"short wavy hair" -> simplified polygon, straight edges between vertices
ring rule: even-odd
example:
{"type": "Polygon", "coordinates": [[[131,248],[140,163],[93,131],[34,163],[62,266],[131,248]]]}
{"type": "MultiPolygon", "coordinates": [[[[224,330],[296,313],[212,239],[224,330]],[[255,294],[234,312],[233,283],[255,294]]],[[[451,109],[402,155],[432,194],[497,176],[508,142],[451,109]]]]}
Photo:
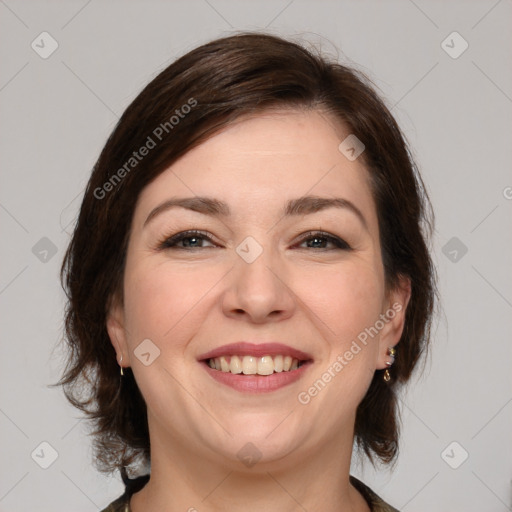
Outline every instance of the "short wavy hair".
{"type": "Polygon", "coordinates": [[[404,276],[411,281],[411,294],[395,364],[390,368],[391,382],[383,382],[382,371],[376,371],[368,391],[357,409],[354,434],[356,445],[375,463],[375,456],[386,464],[394,460],[397,454],[399,431],[397,391],[408,379],[429,342],[435,297],[435,274],[428,247],[432,228],[433,214],[423,183],[400,128],[368,78],[354,68],[340,64],[301,44],[263,33],[241,33],[207,43],[189,52],[167,67],[146,86],[124,112],[105,145],[94,167],[85,192],[78,219],[61,268],[61,281],[67,297],[65,336],[68,359],[60,383],[71,403],[85,413],[92,422],[96,465],[100,471],[113,472],[118,469],[125,475],[128,467],[143,461],[150,463],[150,446],[146,406],[131,370],[127,368],[121,381],[115,352],[106,330],[106,315],[114,297],[123,302],[123,274],[131,223],[137,199],[143,188],[186,153],[242,117],[277,108],[315,109],[331,115],[364,143],[365,150],[361,157],[369,174],[372,193],[377,209],[383,263],[387,287],[396,287],[404,276]],[[144,145],[159,126],[161,139],[142,160],[131,161],[135,152],[144,145]]]}

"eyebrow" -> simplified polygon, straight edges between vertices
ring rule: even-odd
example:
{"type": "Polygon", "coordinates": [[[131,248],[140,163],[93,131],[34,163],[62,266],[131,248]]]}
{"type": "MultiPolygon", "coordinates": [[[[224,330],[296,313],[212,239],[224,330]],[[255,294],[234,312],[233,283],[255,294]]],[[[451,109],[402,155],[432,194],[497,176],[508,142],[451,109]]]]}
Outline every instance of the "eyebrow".
{"type": "MultiPolygon", "coordinates": [[[[346,209],[354,213],[368,231],[368,225],[366,220],[360,209],[355,206],[352,202],[346,199],[336,197],[332,198],[309,195],[294,199],[288,201],[283,210],[283,216],[292,216],[312,214],[330,208],[337,208],[346,209]]],[[[144,223],[143,228],[154,218],[163,212],[173,208],[179,207],[200,213],[206,215],[217,217],[226,217],[231,214],[229,206],[225,202],[212,198],[195,196],[197,197],[177,198],[172,198],[167,200],[156,207],[150,212],[144,223]]]]}

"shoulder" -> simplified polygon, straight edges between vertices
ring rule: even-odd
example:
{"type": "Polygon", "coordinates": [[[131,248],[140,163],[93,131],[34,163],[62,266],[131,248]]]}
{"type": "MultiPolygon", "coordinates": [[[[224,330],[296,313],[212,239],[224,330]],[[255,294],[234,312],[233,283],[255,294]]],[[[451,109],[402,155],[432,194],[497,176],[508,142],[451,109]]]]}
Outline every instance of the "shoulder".
{"type": "Polygon", "coordinates": [[[114,501],[104,509],[100,512],[131,512],[129,503],[130,499],[130,495],[126,491],[123,495],[114,501]]]}
{"type": "Polygon", "coordinates": [[[130,503],[130,497],[144,487],[149,480],[150,476],[149,474],[143,475],[133,479],[129,479],[126,473],[123,477],[123,481],[125,485],[125,490],[123,495],[118,498],[100,512],[131,512],[130,503]]]}
{"type": "MultiPolygon", "coordinates": [[[[358,490],[368,503],[372,512],[399,512],[398,510],[385,502],[373,491],[363,483],[354,477],[350,475],[350,483],[358,490]]],[[[127,489],[124,494],[110,504],[100,512],[131,512],[130,505],[130,499],[133,489],[127,489]]]]}
{"type": "Polygon", "coordinates": [[[356,488],[367,501],[370,508],[371,512],[400,512],[390,505],[385,502],[373,491],[367,486],[363,483],[354,477],[350,475],[350,481],[352,485],[356,488]]]}

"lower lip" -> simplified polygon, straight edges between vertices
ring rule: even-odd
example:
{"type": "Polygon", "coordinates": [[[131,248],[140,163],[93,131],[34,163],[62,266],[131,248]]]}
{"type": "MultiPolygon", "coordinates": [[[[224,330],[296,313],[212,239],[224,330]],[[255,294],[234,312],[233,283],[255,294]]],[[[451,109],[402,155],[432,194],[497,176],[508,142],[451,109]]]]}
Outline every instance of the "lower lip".
{"type": "Polygon", "coordinates": [[[271,392],[284,387],[300,379],[311,363],[307,362],[301,365],[298,369],[285,372],[276,372],[267,376],[253,375],[233,374],[228,372],[224,372],[210,368],[208,364],[204,362],[202,364],[211,377],[219,382],[228,386],[238,391],[248,393],[262,393],[271,392]]]}

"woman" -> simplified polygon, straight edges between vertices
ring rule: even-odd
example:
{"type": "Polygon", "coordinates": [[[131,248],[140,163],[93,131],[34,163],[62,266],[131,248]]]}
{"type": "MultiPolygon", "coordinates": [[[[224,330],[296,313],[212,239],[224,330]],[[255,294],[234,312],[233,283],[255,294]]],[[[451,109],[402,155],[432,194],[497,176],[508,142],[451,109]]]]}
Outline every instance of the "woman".
{"type": "Polygon", "coordinates": [[[129,106],[110,137],[92,173],[61,273],[69,301],[65,326],[71,355],[62,383],[70,401],[94,419],[97,463],[102,471],[120,470],[127,491],[105,511],[256,510],[395,511],[349,473],[354,442],[372,461],[392,462],[398,451],[397,390],[410,376],[427,344],[434,297],[433,271],[423,227],[428,226],[428,200],[397,123],[362,75],[288,41],[268,35],[248,33],[217,40],[191,51],[160,73],[129,106]]]}

